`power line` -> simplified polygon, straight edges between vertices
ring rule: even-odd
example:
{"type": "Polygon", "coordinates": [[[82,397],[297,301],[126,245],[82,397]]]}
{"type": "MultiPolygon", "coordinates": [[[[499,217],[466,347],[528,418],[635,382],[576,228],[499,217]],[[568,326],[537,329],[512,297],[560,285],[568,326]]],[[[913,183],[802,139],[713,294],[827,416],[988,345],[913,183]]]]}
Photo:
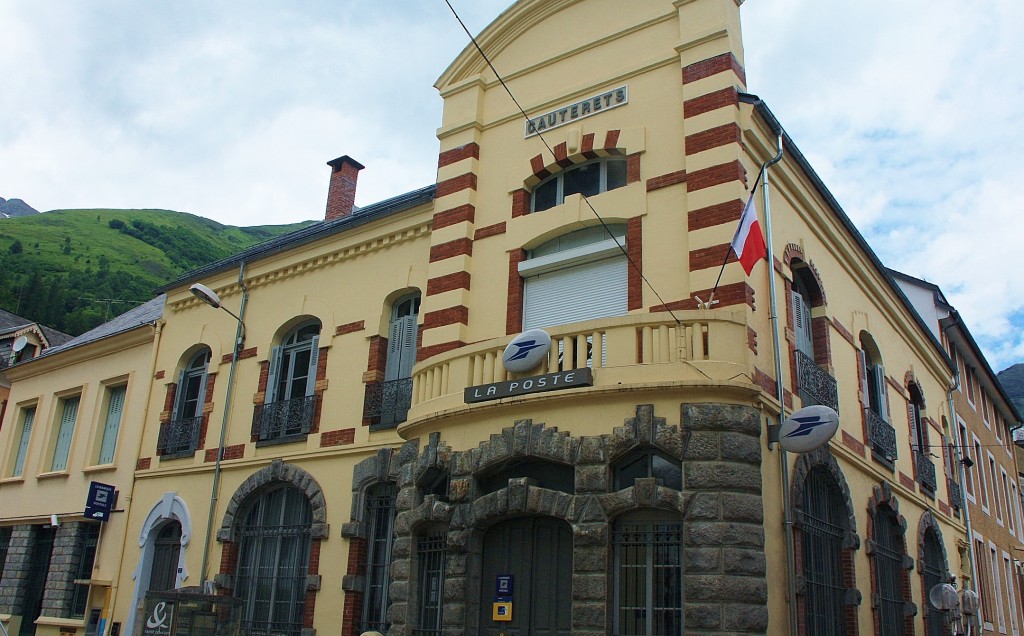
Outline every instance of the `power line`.
{"type": "MultiPolygon", "coordinates": [[[[591,203],[585,194],[580,193],[583,200],[611,239],[626,258],[628,263],[655,295],[671,316],[678,326],[681,322],[664,300],[653,285],[643,273],[641,268],[636,264],[625,248],[611,230],[605,221],[591,203]]],[[[449,0],[444,1],[474,46],[500,83],[526,121],[530,119],[525,110],[516,98],[502,76],[494,66],[454,8],[449,0]]],[[[540,131],[536,131],[537,136],[552,156],[555,154],[551,146],[540,131]]]]}

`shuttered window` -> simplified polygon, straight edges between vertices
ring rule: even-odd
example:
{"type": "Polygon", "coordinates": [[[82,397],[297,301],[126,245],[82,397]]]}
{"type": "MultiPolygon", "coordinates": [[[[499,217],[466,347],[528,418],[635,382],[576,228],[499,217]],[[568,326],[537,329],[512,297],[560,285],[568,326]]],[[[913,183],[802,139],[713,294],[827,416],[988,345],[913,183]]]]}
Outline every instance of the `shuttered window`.
{"type": "Polygon", "coordinates": [[[61,471],[66,469],[78,411],[80,397],[77,396],[63,400],[63,408],[50,470],[55,471],[61,471]]]}
{"type": "Polygon", "coordinates": [[[106,464],[113,463],[115,448],[122,416],[126,392],[126,386],[120,386],[109,389],[109,399],[105,424],[103,431],[98,460],[98,464],[106,464]]]}
{"type": "Polygon", "coordinates": [[[622,315],[628,313],[628,262],[622,250],[625,246],[624,226],[611,226],[612,239],[603,227],[590,228],[559,237],[540,246],[531,252],[531,258],[519,264],[519,271],[525,280],[523,308],[523,329],[542,328],[600,318],[622,315]]]}
{"type": "Polygon", "coordinates": [[[814,359],[813,341],[811,323],[811,314],[805,296],[794,289],[792,293],[792,308],[796,348],[807,356],[812,360],[814,359]]]}
{"type": "Polygon", "coordinates": [[[21,476],[23,472],[36,411],[35,406],[24,410],[24,413],[18,446],[13,469],[12,476],[21,476]]]}

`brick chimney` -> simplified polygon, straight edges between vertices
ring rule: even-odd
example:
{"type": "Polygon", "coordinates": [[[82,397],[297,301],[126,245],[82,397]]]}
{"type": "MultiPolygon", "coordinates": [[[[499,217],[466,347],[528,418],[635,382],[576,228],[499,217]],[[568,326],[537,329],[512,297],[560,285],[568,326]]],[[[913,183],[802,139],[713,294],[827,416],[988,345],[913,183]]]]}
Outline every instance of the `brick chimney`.
{"type": "Polygon", "coordinates": [[[328,222],[351,215],[354,204],[358,174],[365,166],[346,155],[326,163],[332,168],[330,180],[325,219],[328,222]]]}

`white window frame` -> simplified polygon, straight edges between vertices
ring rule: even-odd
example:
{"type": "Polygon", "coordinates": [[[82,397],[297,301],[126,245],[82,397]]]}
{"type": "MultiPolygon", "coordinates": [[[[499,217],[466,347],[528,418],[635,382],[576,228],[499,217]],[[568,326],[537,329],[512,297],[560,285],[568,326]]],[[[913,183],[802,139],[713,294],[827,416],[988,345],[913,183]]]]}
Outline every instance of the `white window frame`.
{"type": "MultiPolygon", "coordinates": [[[[967,434],[968,431],[967,426],[963,419],[957,416],[958,436],[958,441],[960,445],[959,451],[961,459],[967,458],[974,462],[975,467],[977,463],[971,456],[973,452],[973,445],[967,434]]],[[[964,469],[964,495],[969,502],[977,504],[977,487],[973,469],[964,469]]],[[[959,468],[954,468],[958,476],[959,474],[959,468]]]]}
{"type": "Polygon", "coordinates": [[[990,562],[992,567],[993,579],[993,591],[997,607],[999,632],[1006,633],[1006,622],[1004,602],[1004,597],[1002,593],[1002,580],[999,554],[999,550],[995,543],[990,540],[989,543],[990,562]]]}
{"type": "Polygon", "coordinates": [[[981,493],[981,508],[985,513],[990,515],[990,496],[987,484],[988,480],[986,476],[987,468],[983,459],[981,448],[981,441],[977,436],[972,434],[975,453],[979,460],[972,469],[976,472],[979,479],[978,485],[981,493]]]}
{"type": "Polygon", "coordinates": [[[990,474],[991,481],[994,482],[992,488],[994,498],[989,507],[994,510],[996,522],[999,526],[1004,526],[1003,515],[998,474],[996,470],[996,463],[995,458],[991,451],[987,451],[987,457],[988,461],[987,468],[990,474]]]}
{"type": "Polygon", "coordinates": [[[609,191],[607,184],[608,163],[621,162],[627,171],[626,183],[611,190],[618,189],[628,185],[628,159],[624,156],[614,155],[581,162],[570,165],[541,181],[531,188],[530,199],[530,214],[544,212],[559,206],[565,202],[564,187],[564,178],[567,173],[584,166],[596,164],[600,165],[598,192],[592,196],[609,191]],[[538,189],[553,181],[556,183],[555,203],[550,207],[539,210],[536,209],[535,195],[538,189]]]}

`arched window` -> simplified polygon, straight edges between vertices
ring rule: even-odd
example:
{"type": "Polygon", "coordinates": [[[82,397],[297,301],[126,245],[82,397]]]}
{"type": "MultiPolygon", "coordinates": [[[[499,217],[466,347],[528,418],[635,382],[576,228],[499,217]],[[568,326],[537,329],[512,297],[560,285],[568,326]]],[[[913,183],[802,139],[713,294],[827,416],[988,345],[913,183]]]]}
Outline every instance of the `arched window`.
{"type": "Polygon", "coordinates": [[[626,247],[626,225],[619,224],[606,226],[595,226],[561,235],[528,251],[526,259],[518,264],[519,273],[524,279],[523,310],[523,329],[542,328],[598,318],[625,315],[628,310],[628,261],[622,250],[626,247]]]}
{"type": "Polygon", "coordinates": [[[533,188],[530,211],[539,212],[561,204],[567,196],[578,193],[588,197],[610,190],[622,187],[627,184],[627,160],[623,157],[608,157],[574,165],[548,178],[533,188]]]}
{"type": "Polygon", "coordinates": [[[477,477],[479,488],[479,495],[488,494],[507,487],[510,479],[528,477],[539,487],[574,494],[575,470],[571,465],[537,459],[526,459],[497,468],[477,477]]]}
{"type": "Polygon", "coordinates": [[[235,593],[243,601],[242,618],[243,633],[253,634],[300,636],[303,626],[309,558],[312,514],[310,504],[303,492],[291,486],[277,486],[256,495],[237,530],[239,546],[235,593]]]}
{"type": "Polygon", "coordinates": [[[897,451],[895,431],[890,422],[887,397],[885,372],[879,350],[873,338],[866,332],[861,332],[860,337],[861,348],[858,352],[859,362],[862,405],[874,457],[888,464],[894,462],[898,455],[897,451]]]}
{"type": "Polygon", "coordinates": [[[925,530],[923,537],[923,558],[920,564],[925,602],[927,609],[925,617],[928,636],[946,636],[946,613],[935,607],[929,600],[929,593],[935,586],[947,581],[944,553],[941,541],[935,529],[930,527],[925,530]]]}
{"type": "Polygon", "coordinates": [[[374,631],[387,633],[389,626],[386,616],[390,601],[389,592],[391,557],[397,488],[394,483],[388,482],[374,485],[366,491],[365,519],[367,524],[367,541],[366,578],[363,599],[363,608],[360,631],[374,631]]]}
{"type": "Polygon", "coordinates": [[[658,485],[677,490],[682,490],[682,471],[680,462],[672,458],[652,447],[645,447],[627,454],[612,465],[614,489],[619,490],[633,486],[636,479],[641,478],[656,478],[658,485]]]}
{"type": "Polygon", "coordinates": [[[835,481],[827,470],[819,467],[810,471],[806,477],[802,500],[803,522],[801,529],[803,577],[806,582],[804,614],[808,636],[843,636],[847,633],[844,602],[847,574],[845,570],[843,555],[843,540],[848,528],[848,518],[844,499],[835,481]]]}
{"type": "Polygon", "coordinates": [[[903,566],[905,554],[903,531],[896,514],[888,505],[879,505],[873,512],[874,546],[874,573],[878,600],[877,611],[880,634],[895,636],[905,634],[905,606],[909,600],[904,593],[903,566]]]}
{"type": "Polygon", "coordinates": [[[406,420],[412,399],[412,369],[415,363],[418,334],[418,316],[420,305],[419,292],[399,298],[393,305],[389,327],[384,382],[367,385],[365,416],[370,418],[371,426],[381,428],[392,427],[406,420]]]}
{"type": "Polygon", "coordinates": [[[682,525],[679,514],[665,511],[646,510],[625,515],[615,521],[612,532],[613,562],[613,633],[622,636],[665,636],[682,633],[683,619],[682,525]]]}
{"type": "Polygon", "coordinates": [[[283,439],[301,436],[309,433],[316,410],[315,387],[319,351],[318,347],[320,324],[315,321],[302,324],[287,334],[280,345],[273,348],[270,359],[266,401],[254,414],[253,435],[260,441],[283,439]]]}
{"type": "Polygon", "coordinates": [[[158,453],[162,455],[191,454],[198,448],[202,424],[209,364],[212,352],[207,348],[203,348],[192,356],[180,375],[175,395],[171,420],[162,424],[158,444],[158,453]]]}
{"type": "Polygon", "coordinates": [[[919,386],[915,382],[908,385],[908,391],[910,399],[908,405],[908,414],[915,467],[916,477],[925,493],[934,496],[937,486],[936,470],[931,458],[927,425],[923,417],[924,403],[924,398],[919,386]]]}

